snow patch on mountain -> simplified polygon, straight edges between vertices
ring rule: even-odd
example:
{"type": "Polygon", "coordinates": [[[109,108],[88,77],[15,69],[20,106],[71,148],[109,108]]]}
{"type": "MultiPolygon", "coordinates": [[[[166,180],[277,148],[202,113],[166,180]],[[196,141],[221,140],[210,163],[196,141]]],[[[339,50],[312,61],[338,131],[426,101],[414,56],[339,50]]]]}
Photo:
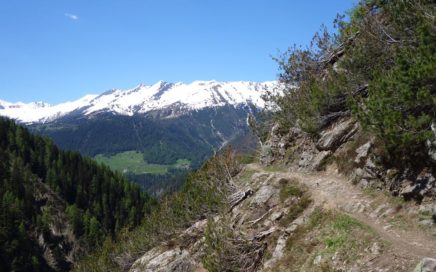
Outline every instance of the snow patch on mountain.
{"type": "Polygon", "coordinates": [[[268,91],[273,91],[278,83],[274,81],[260,83],[240,81],[236,82],[196,81],[189,84],[179,83],[168,83],[164,81],[160,81],[153,85],[140,85],[132,89],[126,90],[115,89],[105,92],[100,95],[87,95],[75,101],[52,105],[42,102],[20,103],[12,103],[0,100],[0,114],[24,123],[43,123],[52,121],[74,112],[86,116],[101,112],[111,112],[115,114],[130,116],[160,110],[171,109],[173,115],[176,115],[175,110],[183,113],[208,107],[216,107],[228,105],[238,105],[250,103],[260,108],[264,107],[264,100],[260,97],[268,91]]]}
{"type": "Polygon", "coordinates": [[[63,116],[77,109],[82,107],[93,100],[98,95],[87,95],[75,101],[67,102],[55,105],[51,105],[47,103],[41,102],[21,103],[23,102],[13,103],[4,101],[0,101],[0,104],[3,108],[0,107],[0,115],[5,116],[18,121],[26,123],[42,122],[48,122],[54,120],[63,116]]]}

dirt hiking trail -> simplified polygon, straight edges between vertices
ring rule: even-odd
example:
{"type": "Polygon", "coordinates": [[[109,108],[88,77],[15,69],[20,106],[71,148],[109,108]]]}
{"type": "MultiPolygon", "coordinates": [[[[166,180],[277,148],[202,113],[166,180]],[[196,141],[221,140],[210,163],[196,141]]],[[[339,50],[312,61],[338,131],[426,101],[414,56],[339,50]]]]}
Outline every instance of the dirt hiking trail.
{"type": "Polygon", "coordinates": [[[292,172],[284,170],[270,170],[258,164],[248,164],[245,169],[257,172],[273,174],[278,178],[297,179],[300,183],[305,185],[309,190],[315,205],[330,209],[336,209],[360,221],[369,226],[379,235],[381,239],[389,243],[392,256],[396,259],[407,258],[412,258],[418,261],[425,257],[436,258],[436,237],[435,237],[419,228],[406,228],[392,224],[396,217],[400,208],[389,201],[386,195],[386,202],[382,199],[378,201],[353,184],[344,177],[339,175],[325,172],[307,173],[309,172],[292,172]]]}

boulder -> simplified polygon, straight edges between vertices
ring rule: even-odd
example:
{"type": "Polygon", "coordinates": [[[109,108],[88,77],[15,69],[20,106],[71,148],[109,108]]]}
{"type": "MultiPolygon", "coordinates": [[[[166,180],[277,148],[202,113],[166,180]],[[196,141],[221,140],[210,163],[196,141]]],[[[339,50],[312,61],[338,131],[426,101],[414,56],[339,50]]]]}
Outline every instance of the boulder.
{"type": "Polygon", "coordinates": [[[266,186],[262,186],[253,196],[251,201],[251,205],[254,206],[258,206],[266,204],[270,199],[273,195],[277,193],[277,188],[276,190],[273,186],[267,185],[266,186]]]}
{"type": "Polygon", "coordinates": [[[372,144],[371,142],[367,142],[367,143],[359,147],[356,151],[357,154],[355,159],[355,163],[360,164],[363,160],[367,158],[370,150],[372,146],[372,144]]]}
{"type": "Polygon", "coordinates": [[[358,127],[354,120],[350,119],[346,119],[346,120],[338,123],[334,125],[328,129],[321,132],[321,136],[316,145],[317,149],[322,151],[329,150],[335,150],[342,144],[348,140],[357,131],[358,127]]]}
{"type": "Polygon", "coordinates": [[[419,264],[417,266],[414,271],[415,272],[436,272],[436,259],[430,258],[423,258],[419,264]]]}
{"type": "Polygon", "coordinates": [[[361,184],[362,187],[365,187],[369,185],[375,180],[379,177],[378,176],[377,172],[378,172],[377,168],[373,167],[374,165],[371,159],[368,159],[367,162],[363,168],[356,168],[351,175],[351,179],[356,183],[354,184],[361,184]]]}
{"type": "Polygon", "coordinates": [[[319,171],[322,170],[325,166],[326,162],[328,158],[333,153],[330,151],[322,151],[318,153],[313,160],[312,165],[312,169],[319,171]]]}
{"type": "Polygon", "coordinates": [[[261,146],[260,155],[260,162],[264,165],[269,165],[273,163],[275,159],[274,156],[271,145],[269,144],[265,144],[261,146]]]}
{"type": "Polygon", "coordinates": [[[308,168],[311,164],[313,158],[313,154],[311,152],[305,151],[301,153],[299,163],[298,161],[298,166],[301,168],[308,168]]]}

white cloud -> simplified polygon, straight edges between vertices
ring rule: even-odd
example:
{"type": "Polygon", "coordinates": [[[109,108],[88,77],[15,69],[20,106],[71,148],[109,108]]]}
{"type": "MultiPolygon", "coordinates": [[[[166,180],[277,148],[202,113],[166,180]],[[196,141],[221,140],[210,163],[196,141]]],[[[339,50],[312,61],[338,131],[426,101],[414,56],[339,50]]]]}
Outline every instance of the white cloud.
{"type": "Polygon", "coordinates": [[[80,19],[79,18],[77,15],[68,13],[63,14],[68,18],[75,21],[76,20],[80,19]]]}

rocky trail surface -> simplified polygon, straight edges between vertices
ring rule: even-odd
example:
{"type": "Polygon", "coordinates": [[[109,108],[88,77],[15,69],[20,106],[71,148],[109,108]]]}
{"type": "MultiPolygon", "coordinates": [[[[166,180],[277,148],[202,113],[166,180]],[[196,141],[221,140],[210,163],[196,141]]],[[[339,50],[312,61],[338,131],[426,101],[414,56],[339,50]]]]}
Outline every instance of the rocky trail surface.
{"type": "MultiPolygon", "coordinates": [[[[291,171],[287,168],[273,165],[266,167],[256,164],[248,164],[231,182],[231,192],[227,198],[228,207],[222,212],[196,222],[176,235],[171,241],[165,241],[147,252],[131,266],[130,272],[167,271],[179,272],[190,271],[257,271],[362,271],[368,272],[413,271],[419,262],[425,258],[436,258],[436,228],[419,226],[416,210],[413,203],[408,203],[376,191],[363,190],[353,184],[346,178],[330,170],[323,172],[313,172],[291,171]],[[229,230],[225,236],[222,231],[211,233],[210,222],[214,222],[215,230],[229,230]],[[208,244],[206,237],[217,237],[217,241],[208,244]],[[214,267],[204,267],[205,260],[214,263],[214,267]],[[223,245],[218,248],[212,248],[217,245],[223,245]]],[[[419,269],[414,271],[436,271],[436,263],[431,260],[426,269],[419,269]]]]}
{"type": "Polygon", "coordinates": [[[400,220],[406,220],[400,212],[401,206],[390,201],[388,196],[378,196],[378,199],[366,193],[352,183],[344,177],[337,174],[326,172],[298,172],[294,171],[290,172],[286,170],[282,171],[275,169],[271,171],[258,164],[248,164],[247,169],[260,173],[273,173],[279,178],[296,179],[302,184],[306,185],[309,190],[315,205],[330,209],[336,209],[358,220],[371,227],[380,237],[389,244],[388,260],[383,261],[394,261],[406,263],[416,263],[424,257],[436,258],[436,232],[433,228],[433,233],[409,225],[404,221],[402,225],[394,224],[400,220]]]}

